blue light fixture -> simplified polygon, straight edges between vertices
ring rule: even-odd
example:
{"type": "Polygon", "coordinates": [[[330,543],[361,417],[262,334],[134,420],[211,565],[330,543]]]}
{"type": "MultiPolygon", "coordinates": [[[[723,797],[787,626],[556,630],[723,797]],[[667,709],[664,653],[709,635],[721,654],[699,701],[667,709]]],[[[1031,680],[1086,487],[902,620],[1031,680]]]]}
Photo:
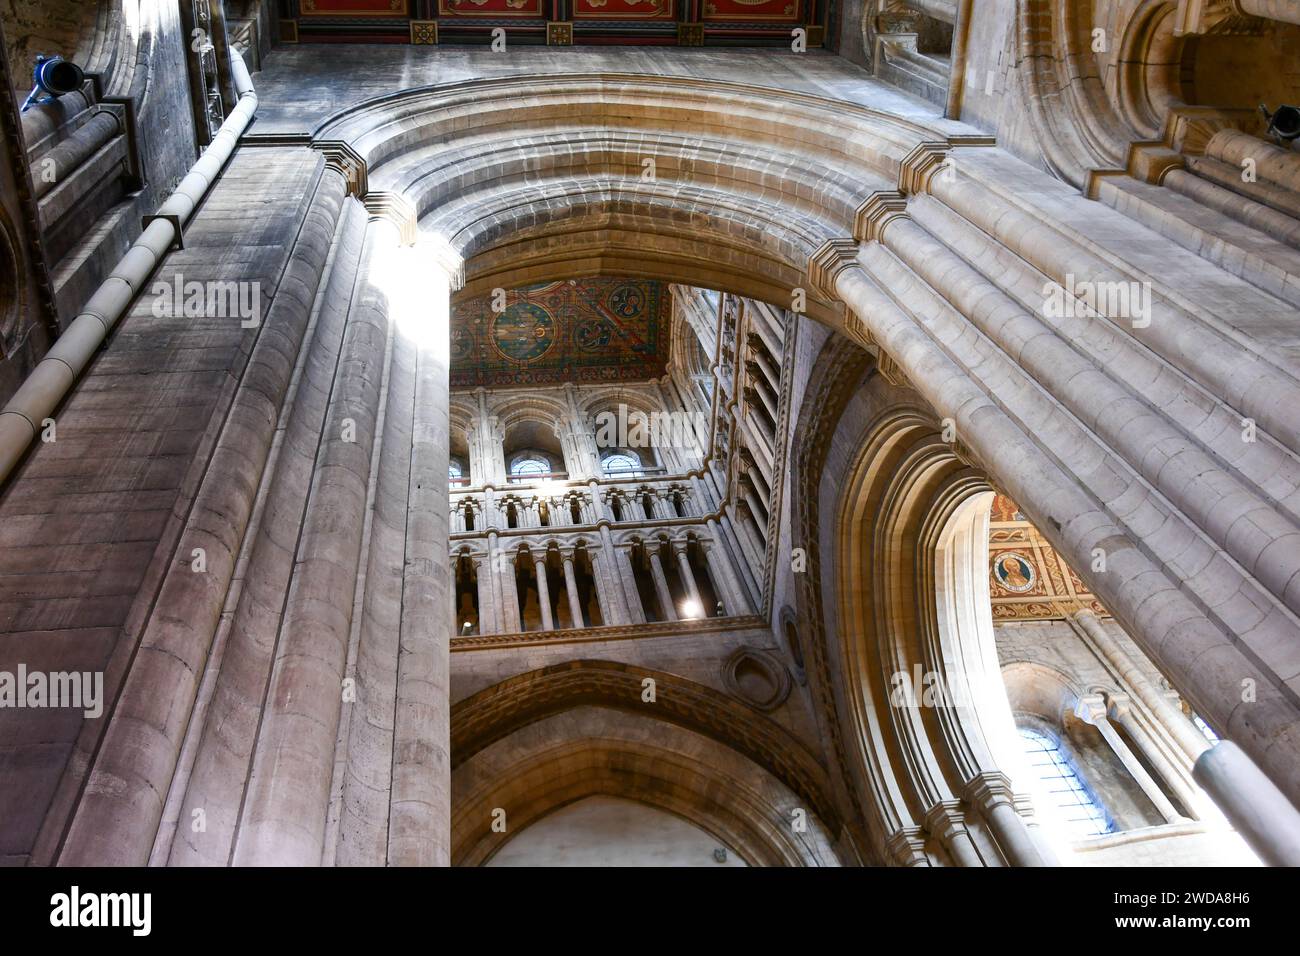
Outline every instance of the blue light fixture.
{"type": "Polygon", "coordinates": [[[32,105],[51,101],[65,94],[79,89],[84,81],[84,72],[80,67],[59,55],[47,56],[38,54],[33,72],[34,87],[24,102],[22,108],[23,113],[32,105]],[[48,95],[38,98],[41,93],[48,95]]]}

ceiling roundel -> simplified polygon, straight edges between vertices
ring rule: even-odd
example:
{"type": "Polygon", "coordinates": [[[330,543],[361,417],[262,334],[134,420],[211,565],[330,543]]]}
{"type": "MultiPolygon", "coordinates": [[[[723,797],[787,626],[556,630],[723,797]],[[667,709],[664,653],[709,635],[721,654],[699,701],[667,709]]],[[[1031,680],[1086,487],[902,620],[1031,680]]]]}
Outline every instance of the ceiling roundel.
{"type": "Polygon", "coordinates": [[[521,301],[512,304],[503,312],[492,319],[489,339],[500,355],[507,360],[525,364],[543,357],[555,343],[556,324],[547,308],[533,302],[521,301]]]}

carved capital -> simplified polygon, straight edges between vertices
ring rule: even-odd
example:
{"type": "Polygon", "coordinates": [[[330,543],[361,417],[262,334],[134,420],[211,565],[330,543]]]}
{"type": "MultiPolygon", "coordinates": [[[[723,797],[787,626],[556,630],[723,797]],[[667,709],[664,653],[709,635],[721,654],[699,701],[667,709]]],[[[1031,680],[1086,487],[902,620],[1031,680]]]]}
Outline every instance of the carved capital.
{"type": "Polygon", "coordinates": [[[364,198],[368,192],[368,166],[364,158],[347,142],[339,140],[326,140],[313,143],[313,148],[324,155],[326,162],[326,168],[338,171],[344,178],[347,183],[348,193],[357,198],[364,198]]]}
{"type": "Polygon", "coordinates": [[[856,262],[858,251],[858,243],[855,239],[845,238],[829,239],[810,257],[807,272],[810,287],[824,299],[837,303],[838,297],[835,291],[835,281],[840,272],[856,262]]]}
{"type": "Polygon", "coordinates": [[[897,862],[905,866],[923,866],[928,865],[928,859],[925,853],[925,843],[923,831],[918,827],[904,827],[895,832],[889,839],[886,844],[889,851],[897,862]]]}
{"type": "Polygon", "coordinates": [[[877,362],[877,367],[882,377],[891,384],[900,388],[913,388],[912,384],[905,374],[888,353],[882,349],[878,351],[877,362]]]}
{"type": "Polygon", "coordinates": [[[899,171],[899,189],[901,193],[910,195],[928,192],[931,179],[947,161],[950,145],[947,141],[939,142],[923,141],[913,148],[902,160],[899,171]]]}
{"type": "Polygon", "coordinates": [[[1000,772],[991,771],[978,774],[967,784],[964,795],[966,800],[988,812],[1003,804],[1014,807],[1016,796],[1007,777],[1000,772]]]}
{"type": "Polygon", "coordinates": [[[894,219],[906,214],[907,201],[902,193],[894,190],[879,190],[871,193],[856,210],[853,236],[860,242],[869,242],[878,240],[885,226],[894,219]]]}
{"type": "Polygon", "coordinates": [[[389,192],[368,192],[362,199],[371,219],[388,221],[395,225],[398,230],[400,243],[404,245],[413,245],[417,237],[417,221],[413,205],[402,195],[389,192]]]}

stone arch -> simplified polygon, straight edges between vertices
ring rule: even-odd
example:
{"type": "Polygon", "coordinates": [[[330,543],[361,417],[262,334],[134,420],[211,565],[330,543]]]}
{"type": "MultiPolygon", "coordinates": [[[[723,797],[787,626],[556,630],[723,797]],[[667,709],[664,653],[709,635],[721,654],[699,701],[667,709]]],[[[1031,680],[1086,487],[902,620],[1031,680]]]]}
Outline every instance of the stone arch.
{"type": "Polygon", "coordinates": [[[960,449],[942,438],[942,425],[917,397],[873,372],[868,355],[834,339],[824,348],[812,381],[823,383],[806,402],[796,436],[795,499],[801,503],[793,537],[809,551],[809,571],[798,587],[799,620],[807,622],[806,666],[824,727],[831,727],[840,772],[862,811],[867,843],[881,859],[910,864],[934,860],[963,864],[1040,863],[1049,858],[1014,807],[1018,794],[960,694],[968,692],[935,598],[944,573],[941,546],[964,506],[990,490],[985,477],[959,456],[960,449]],[[922,697],[933,676],[955,706],[932,706],[922,697]]]}
{"type": "Polygon", "coordinates": [[[593,795],[625,798],[671,813],[698,826],[738,852],[751,865],[839,865],[828,828],[783,783],[725,745],[689,729],[641,715],[631,720],[608,721],[602,708],[584,705],[539,719],[479,753],[453,773],[452,864],[477,865],[491,858],[510,838],[556,810],[593,795]],[[493,813],[505,815],[506,833],[492,832],[493,813]]]}
{"type": "MultiPolygon", "coordinates": [[[[803,287],[807,258],[828,240],[851,231],[863,190],[891,188],[903,159],[921,143],[945,138],[942,130],[872,110],[802,94],[766,93],[761,98],[737,85],[661,77],[582,75],[562,78],[527,77],[444,86],[365,103],[321,125],[319,140],[347,139],[367,164],[368,188],[401,195],[434,243],[466,264],[465,294],[576,275],[629,275],[697,284],[790,306],[794,289],[803,287]],[[530,132],[558,123],[567,127],[564,149],[530,132]],[[642,181],[644,159],[658,163],[655,181],[642,181]],[[675,122],[692,128],[690,141],[669,131],[675,122]],[[771,95],[789,101],[790,114],[772,109],[771,95]],[[520,94],[536,101],[537,110],[519,111],[520,94]]],[[[836,322],[836,311],[814,293],[809,295],[808,312],[825,321],[836,322]]]]}
{"type": "Polygon", "coordinates": [[[581,706],[597,706],[633,713],[649,714],[658,722],[677,725],[714,740],[750,760],[794,792],[835,833],[840,816],[829,798],[823,769],[808,749],[777,723],[752,706],[696,682],[667,673],[652,671],[630,664],[592,660],[578,660],[550,666],[511,677],[453,704],[451,718],[451,748],[453,771],[493,743],[542,718],[581,706]],[[647,678],[654,681],[655,702],[652,706],[641,701],[647,678]]]}
{"type": "Polygon", "coordinates": [[[1029,116],[1044,162],[1053,173],[1076,187],[1084,187],[1091,169],[1123,167],[1127,144],[1137,138],[1109,102],[1100,76],[1098,64],[1090,48],[1092,37],[1091,0],[1017,0],[1016,21],[1020,81],[1029,116]]]}

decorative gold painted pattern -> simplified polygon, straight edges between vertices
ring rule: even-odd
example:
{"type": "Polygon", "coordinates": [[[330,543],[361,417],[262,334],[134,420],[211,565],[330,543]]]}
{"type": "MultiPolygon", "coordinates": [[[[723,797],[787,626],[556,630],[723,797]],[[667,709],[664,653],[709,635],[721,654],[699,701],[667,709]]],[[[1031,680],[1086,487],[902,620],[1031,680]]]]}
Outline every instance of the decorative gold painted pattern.
{"type": "Polygon", "coordinates": [[[994,622],[1061,619],[1082,608],[1090,609],[1100,616],[1109,614],[1076,573],[1063,561],[1048,542],[1020,512],[1014,501],[1000,494],[995,497],[990,518],[989,563],[989,585],[994,622]]]}

